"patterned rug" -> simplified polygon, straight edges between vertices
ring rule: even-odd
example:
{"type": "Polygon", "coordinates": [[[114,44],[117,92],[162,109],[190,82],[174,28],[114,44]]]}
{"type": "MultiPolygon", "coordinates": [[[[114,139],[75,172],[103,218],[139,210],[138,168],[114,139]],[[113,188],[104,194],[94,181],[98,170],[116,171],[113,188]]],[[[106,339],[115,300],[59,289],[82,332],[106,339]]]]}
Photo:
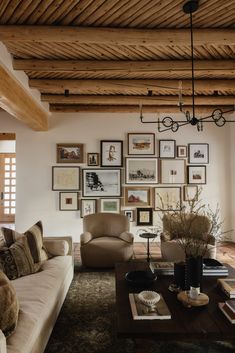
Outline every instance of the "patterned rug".
{"type": "MultiPolygon", "coordinates": [[[[75,275],[67,296],[47,346],[45,353],[134,353],[135,349],[134,342],[130,339],[117,339],[115,335],[115,284],[113,272],[82,272],[75,269],[75,275]]],[[[208,343],[202,342],[152,342],[149,353],[235,353],[235,345],[228,342],[212,342],[208,343]]]]}

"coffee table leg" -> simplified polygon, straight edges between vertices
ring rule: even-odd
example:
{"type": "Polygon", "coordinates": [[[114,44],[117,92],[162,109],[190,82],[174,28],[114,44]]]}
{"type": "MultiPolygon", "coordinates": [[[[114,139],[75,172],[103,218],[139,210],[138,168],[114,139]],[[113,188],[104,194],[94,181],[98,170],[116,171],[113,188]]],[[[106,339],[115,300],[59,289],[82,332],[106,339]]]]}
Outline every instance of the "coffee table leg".
{"type": "Polygon", "coordinates": [[[150,350],[150,345],[148,340],[144,339],[136,339],[134,340],[135,344],[134,353],[148,353],[150,350]]]}

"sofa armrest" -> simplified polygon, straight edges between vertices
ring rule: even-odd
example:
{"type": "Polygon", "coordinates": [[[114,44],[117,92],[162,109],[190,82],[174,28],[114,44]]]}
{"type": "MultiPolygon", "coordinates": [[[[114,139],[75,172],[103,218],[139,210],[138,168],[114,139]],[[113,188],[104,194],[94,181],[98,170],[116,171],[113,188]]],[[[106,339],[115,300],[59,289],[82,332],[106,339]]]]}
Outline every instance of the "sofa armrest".
{"type": "Polygon", "coordinates": [[[119,237],[121,239],[129,243],[133,243],[134,237],[134,235],[132,233],[128,232],[122,232],[119,237]]]}
{"type": "Polygon", "coordinates": [[[68,251],[68,255],[72,255],[73,257],[73,241],[71,236],[63,236],[59,237],[44,237],[43,240],[45,241],[45,245],[47,241],[51,241],[50,242],[52,245],[53,247],[53,242],[55,242],[55,243],[62,240],[66,240],[68,243],[69,247],[68,251]]]}
{"type": "Polygon", "coordinates": [[[6,343],[6,339],[5,336],[1,330],[0,331],[0,353],[7,353],[6,343]]]}
{"type": "Polygon", "coordinates": [[[84,245],[92,240],[93,238],[92,234],[89,232],[85,232],[81,234],[80,239],[80,244],[83,245],[84,245]]]}

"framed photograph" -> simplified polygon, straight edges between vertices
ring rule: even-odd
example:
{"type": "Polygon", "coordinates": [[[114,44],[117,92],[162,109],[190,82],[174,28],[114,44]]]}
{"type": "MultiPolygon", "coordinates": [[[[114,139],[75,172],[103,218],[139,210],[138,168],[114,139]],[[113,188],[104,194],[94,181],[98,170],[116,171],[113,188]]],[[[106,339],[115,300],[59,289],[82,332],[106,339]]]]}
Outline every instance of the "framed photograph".
{"type": "Polygon", "coordinates": [[[58,144],[57,145],[57,163],[84,163],[84,151],[83,144],[71,143],[60,143],[58,144]]]}
{"type": "Polygon", "coordinates": [[[98,166],[99,164],[99,153],[87,153],[87,165],[90,166],[98,166]]]}
{"type": "Polygon", "coordinates": [[[185,160],[183,159],[172,159],[170,160],[162,160],[160,161],[160,165],[161,183],[164,184],[185,184],[185,160]]]}
{"type": "Polygon", "coordinates": [[[142,186],[137,187],[133,187],[129,186],[131,187],[125,187],[125,205],[128,206],[151,206],[151,188],[149,187],[140,187],[142,186]]]}
{"type": "Polygon", "coordinates": [[[82,189],[83,197],[121,197],[121,169],[115,169],[99,168],[93,169],[83,169],[82,172],[83,179],[82,185],[83,183],[82,189]]]}
{"type": "Polygon", "coordinates": [[[158,211],[162,210],[165,211],[171,211],[169,210],[175,211],[180,210],[181,206],[181,188],[179,187],[155,187],[154,190],[155,210],[158,211]]]}
{"type": "Polygon", "coordinates": [[[128,217],[130,222],[133,222],[134,220],[134,210],[131,210],[127,209],[129,210],[125,210],[124,209],[123,214],[128,217]]]}
{"type": "Polygon", "coordinates": [[[188,144],[189,152],[188,158],[188,162],[192,164],[208,164],[209,162],[209,144],[205,143],[190,143],[192,144],[188,144]]]}
{"type": "Polygon", "coordinates": [[[155,134],[153,133],[128,133],[128,154],[131,155],[154,155],[155,153],[155,134]]]}
{"type": "Polygon", "coordinates": [[[76,192],[60,192],[59,195],[59,210],[65,211],[69,211],[78,210],[78,193],[76,192]]]}
{"type": "Polygon", "coordinates": [[[52,169],[52,190],[79,190],[80,182],[80,177],[79,172],[80,174],[80,168],[78,167],[66,166],[68,167],[62,166],[53,166],[52,169]]]}
{"type": "Polygon", "coordinates": [[[101,198],[100,201],[100,212],[115,213],[120,213],[120,199],[116,198],[110,198],[104,199],[106,198],[101,198]]]}
{"type": "Polygon", "coordinates": [[[158,183],[158,159],[149,157],[144,157],[140,158],[136,157],[128,157],[124,160],[126,160],[126,181],[125,179],[126,184],[154,184],[158,183]]]}
{"type": "Polygon", "coordinates": [[[137,220],[136,222],[137,226],[151,226],[153,221],[153,209],[151,208],[137,208],[137,214],[136,218],[137,220]]]}
{"type": "Polygon", "coordinates": [[[121,167],[123,164],[123,141],[119,140],[102,140],[104,141],[100,141],[101,155],[101,166],[104,167],[121,167]]]}
{"type": "Polygon", "coordinates": [[[176,141],[174,140],[159,140],[159,157],[162,158],[175,158],[176,154],[176,141]]]}
{"type": "Polygon", "coordinates": [[[206,184],[206,166],[187,166],[188,170],[188,184],[206,184]]]}
{"type": "Polygon", "coordinates": [[[178,145],[177,148],[177,157],[180,158],[186,158],[187,156],[187,146],[182,145],[178,145]]]}
{"type": "Polygon", "coordinates": [[[198,186],[196,185],[185,185],[183,189],[183,195],[184,201],[192,201],[195,197],[195,201],[198,201],[198,196],[197,198],[198,192],[198,186]]]}
{"type": "Polygon", "coordinates": [[[96,213],[97,207],[97,200],[95,199],[81,199],[80,202],[80,217],[82,218],[87,215],[91,214],[96,213]]]}

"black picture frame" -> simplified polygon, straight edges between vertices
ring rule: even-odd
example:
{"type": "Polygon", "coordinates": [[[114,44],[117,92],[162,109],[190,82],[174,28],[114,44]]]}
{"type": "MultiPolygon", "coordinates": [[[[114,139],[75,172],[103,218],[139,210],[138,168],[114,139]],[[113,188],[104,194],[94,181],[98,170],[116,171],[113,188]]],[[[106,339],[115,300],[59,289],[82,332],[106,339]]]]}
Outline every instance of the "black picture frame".
{"type": "Polygon", "coordinates": [[[137,208],[136,219],[136,225],[139,226],[152,226],[153,222],[153,209],[151,208],[137,208]]]}
{"type": "Polygon", "coordinates": [[[100,162],[101,167],[122,167],[123,165],[123,141],[121,140],[101,140],[100,143],[100,156],[101,164],[100,162]]]}

